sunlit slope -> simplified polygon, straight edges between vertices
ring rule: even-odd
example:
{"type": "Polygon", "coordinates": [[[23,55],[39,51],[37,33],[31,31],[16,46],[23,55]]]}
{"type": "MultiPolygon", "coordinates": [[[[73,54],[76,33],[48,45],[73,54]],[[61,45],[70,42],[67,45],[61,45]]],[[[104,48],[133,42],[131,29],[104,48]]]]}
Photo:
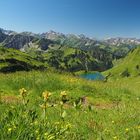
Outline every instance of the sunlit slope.
{"type": "Polygon", "coordinates": [[[18,50],[13,49],[9,49],[2,47],[0,47],[0,72],[11,72],[24,70],[27,71],[25,70],[38,69],[44,68],[46,67],[44,63],[40,61],[39,61],[35,58],[34,58],[27,54],[18,50]]]}
{"type": "Polygon", "coordinates": [[[113,69],[110,69],[103,73],[106,75],[108,75],[108,74],[112,76],[113,77],[128,77],[132,76],[130,77],[139,76],[140,74],[140,47],[137,47],[137,48],[131,51],[121,62],[122,63],[120,63],[112,68],[113,69]]]}

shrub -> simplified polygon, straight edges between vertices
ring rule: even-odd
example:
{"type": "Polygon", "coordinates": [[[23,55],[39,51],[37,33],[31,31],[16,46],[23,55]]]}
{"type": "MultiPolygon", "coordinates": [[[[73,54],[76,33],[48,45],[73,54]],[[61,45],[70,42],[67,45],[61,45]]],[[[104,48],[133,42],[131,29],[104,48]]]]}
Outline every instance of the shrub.
{"type": "Polygon", "coordinates": [[[128,72],[128,68],[124,70],[121,74],[122,77],[129,77],[130,75],[129,70],[128,72]]]}

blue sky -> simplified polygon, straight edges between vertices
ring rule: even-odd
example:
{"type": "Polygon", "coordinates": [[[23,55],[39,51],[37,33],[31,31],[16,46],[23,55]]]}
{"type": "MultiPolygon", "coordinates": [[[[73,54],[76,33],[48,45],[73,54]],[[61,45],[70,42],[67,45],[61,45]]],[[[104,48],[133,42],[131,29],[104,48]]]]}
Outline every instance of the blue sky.
{"type": "Polygon", "coordinates": [[[100,38],[115,37],[135,37],[140,38],[140,0],[0,0],[0,27],[2,28],[14,30],[19,32],[24,31],[30,31],[38,33],[44,32],[52,30],[64,33],[84,34],[90,37],[100,38]]]}

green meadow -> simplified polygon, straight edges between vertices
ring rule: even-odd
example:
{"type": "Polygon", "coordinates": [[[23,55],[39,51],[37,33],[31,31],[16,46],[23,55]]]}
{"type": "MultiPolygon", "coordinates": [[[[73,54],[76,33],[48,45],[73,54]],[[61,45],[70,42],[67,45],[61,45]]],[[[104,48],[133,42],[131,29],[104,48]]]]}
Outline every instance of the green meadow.
{"type": "Polygon", "coordinates": [[[140,140],[140,0],[20,0],[8,0],[0,0],[0,140],[140,140]]]}
{"type": "Polygon", "coordinates": [[[0,74],[0,138],[3,140],[69,140],[114,140],[112,139],[121,140],[139,140],[140,136],[140,82],[139,77],[130,77],[109,79],[107,82],[101,81],[95,81],[85,80],[76,76],[74,76],[69,73],[60,73],[53,71],[48,70],[43,72],[38,71],[22,72],[18,72],[7,74],[0,74]]]}

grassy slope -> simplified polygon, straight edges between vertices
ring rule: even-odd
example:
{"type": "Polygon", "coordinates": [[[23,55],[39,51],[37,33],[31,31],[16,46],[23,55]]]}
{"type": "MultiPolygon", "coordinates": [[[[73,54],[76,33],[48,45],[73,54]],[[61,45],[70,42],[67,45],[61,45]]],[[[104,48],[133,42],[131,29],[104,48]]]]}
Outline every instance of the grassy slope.
{"type": "Polygon", "coordinates": [[[121,73],[125,71],[127,68],[128,70],[128,71],[130,74],[130,76],[138,76],[140,73],[140,47],[137,47],[137,48],[129,53],[124,59],[125,60],[122,60],[119,64],[115,66],[111,69],[103,73],[106,74],[111,73],[113,77],[121,77],[121,73]],[[136,66],[139,66],[139,69],[136,68],[136,66]]]}
{"type": "Polygon", "coordinates": [[[2,102],[0,105],[1,126],[0,137],[8,139],[27,139],[31,139],[31,135],[35,139],[39,138],[43,140],[45,137],[55,139],[80,140],[105,139],[103,140],[119,139],[124,140],[129,139],[133,139],[138,140],[140,136],[140,122],[139,118],[140,114],[140,96],[139,92],[140,90],[139,83],[140,85],[139,77],[135,78],[131,78],[123,79],[116,81],[110,81],[106,83],[102,82],[94,82],[81,79],[77,77],[74,77],[66,73],[60,74],[53,72],[20,72],[12,74],[0,74],[0,80],[1,98],[2,102]],[[43,91],[47,90],[51,92],[52,96],[49,102],[54,104],[58,104],[60,100],[60,91],[66,91],[68,96],[69,101],[64,108],[67,114],[64,120],[65,121],[61,120],[60,113],[61,110],[59,106],[47,108],[47,126],[50,126],[46,128],[41,121],[42,111],[39,105],[43,100],[41,96],[43,91]],[[29,93],[28,97],[30,101],[29,102],[28,107],[26,107],[26,112],[22,111],[21,103],[13,104],[8,97],[18,97],[19,93],[18,90],[23,87],[26,88],[29,93]],[[87,96],[88,105],[92,106],[94,110],[89,110],[88,107],[75,108],[73,104],[78,98],[83,96],[87,96]],[[55,136],[58,131],[60,126],[63,126],[61,130],[65,129],[64,124],[69,122],[73,127],[65,133],[65,132],[60,135],[55,136]],[[32,121],[30,120],[31,116],[25,113],[29,110],[37,111],[39,117],[32,121]],[[7,118],[6,124],[5,121],[8,110],[15,112],[17,111],[18,114],[23,113],[21,116],[16,115],[13,117],[7,118]],[[59,127],[55,131],[53,123],[59,123],[59,127]],[[8,131],[9,128],[12,128],[12,131],[8,131]],[[15,128],[12,127],[17,123],[15,128]],[[7,101],[9,104],[4,103],[7,101]],[[24,118],[24,112],[26,116],[24,118]],[[46,132],[48,133],[46,137],[46,132]]]}
{"type": "Polygon", "coordinates": [[[2,69],[6,69],[10,68],[14,66],[17,66],[17,69],[20,65],[24,65],[22,67],[24,68],[29,67],[29,69],[34,68],[38,68],[42,66],[42,67],[44,66],[45,68],[45,65],[41,62],[37,61],[36,59],[27,54],[17,50],[13,49],[8,49],[1,47],[0,48],[0,70],[2,69]]]}

